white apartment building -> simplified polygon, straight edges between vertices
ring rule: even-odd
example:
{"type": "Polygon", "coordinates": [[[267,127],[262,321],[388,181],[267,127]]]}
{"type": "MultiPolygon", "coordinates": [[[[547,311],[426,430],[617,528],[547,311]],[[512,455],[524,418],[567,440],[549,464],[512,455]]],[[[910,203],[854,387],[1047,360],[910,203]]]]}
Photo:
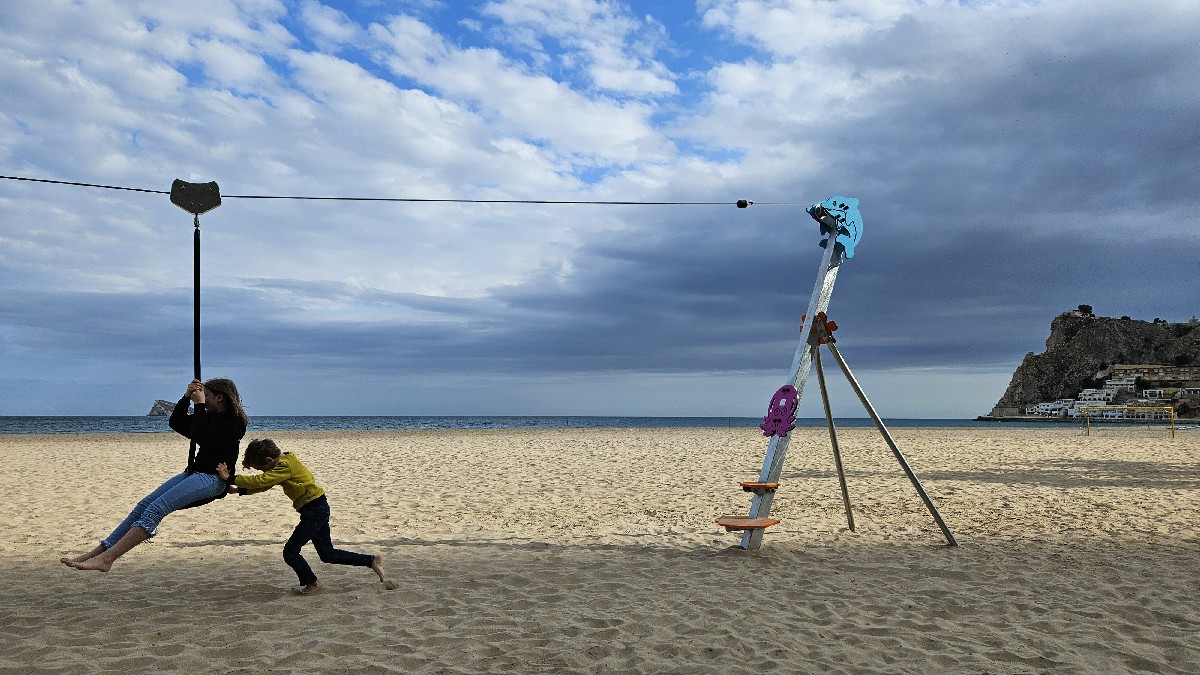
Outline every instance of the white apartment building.
{"type": "Polygon", "coordinates": [[[1131,392],[1135,391],[1136,382],[1135,378],[1114,378],[1105,381],[1105,389],[1116,391],[1124,391],[1131,392]]]}
{"type": "MultiPolygon", "coordinates": [[[[1080,392],[1076,399],[1071,400],[1066,414],[1071,417],[1084,417],[1084,407],[1093,408],[1110,404],[1115,398],[1117,390],[1106,388],[1102,389],[1085,389],[1080,392]]],[[[1091,415],[1095,416],[1098,411],[1093,410],[1091,415]]]]}
{"type": "MultiPolygon", "coordinates": [[[[1127,414],[1123,408],[1114,406],[1114,410],[1094,410],[1097,408],[1112,405],[1118,393],[1125,391],[1134,391],[1135,381],[1133,377],[1108,379],[1103,389],[1083,389],[1075,399],[1062,399],[1055,401],[1038,403],[1025,409],[1025,414],[1050,417],[1084,417],[1084,408],[1092,408],[1091,417],[1116,418],[1136,417],[1143,416],[1141,412],[1127,414]]],[[[1186,387],[1179,389],[1169,387],[1163,388],[1142,390],[1140,399],[1134,405],[1161,405],[1177,397],[1182,398],[1200,398],[1200,387],[1186,387]]]]}
{"type": "Polygon", "coordinates": [[[1026,409],[1026,414],[1055,417],[1065,415],[1071,408],[1075,402],[1073,399],[1059,399],[1061,400],[1050,402],[1043,402],[1026,409]]]}
{"type": "Polygon", "coordinates": [[[1107,387],[1103,389],[1083,389],[1075,399],[1079,403],[1086,403],[1096,405],[1106,404],[1112,402],[1118,391],[1107,387]]]}

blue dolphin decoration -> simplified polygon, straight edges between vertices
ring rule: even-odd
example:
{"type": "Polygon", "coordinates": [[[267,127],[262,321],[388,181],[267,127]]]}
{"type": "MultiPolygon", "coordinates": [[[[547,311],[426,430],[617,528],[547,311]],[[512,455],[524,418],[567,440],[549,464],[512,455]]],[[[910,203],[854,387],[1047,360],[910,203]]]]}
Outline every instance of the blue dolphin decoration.
{"type": "MultiPolygon", "coordinates": [[[[826,200],[810,206],[805,210],[820,223],[821,234],[826,235],[836,232],[835,241],[838,252],[844,252],[845,258],[853,258],[855,245],[860,241],[862,234],[862,218],[858,208],[860,202],[857,198],[841,196],[832,196],[826,200]]],[[[820,246],[825,247],[828,242],[828,238],[821,240],[820,246]]]]}

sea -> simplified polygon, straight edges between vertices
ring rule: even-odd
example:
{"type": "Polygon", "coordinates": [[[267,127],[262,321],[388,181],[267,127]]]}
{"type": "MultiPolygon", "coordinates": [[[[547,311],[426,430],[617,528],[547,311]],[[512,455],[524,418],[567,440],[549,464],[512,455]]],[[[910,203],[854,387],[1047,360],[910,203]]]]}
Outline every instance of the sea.
{"type": "MultiPolygon", "coordinates": [[[[760,417],[635,417],[613,416],[252,416],[248,433],[270,431],[433,430],[526,429],[673,428],[716,427],[758,427],[764,420],[760,417]]],[[[159,433],[170,431],[167,416],[0,416],[0,435],[33,434],[159,433]]],[[[883,419],[886,427],[941,427],[1012,428],[1018,426],[1045,426],[1037,422],[999,422],[968,419],[883,419]]],[[[874,427],[871,418],[834,419],[837,427],[874,427]]],[[[824,427],[827,421],[823,418],[796,418],[797,427],[824,427]]]]}

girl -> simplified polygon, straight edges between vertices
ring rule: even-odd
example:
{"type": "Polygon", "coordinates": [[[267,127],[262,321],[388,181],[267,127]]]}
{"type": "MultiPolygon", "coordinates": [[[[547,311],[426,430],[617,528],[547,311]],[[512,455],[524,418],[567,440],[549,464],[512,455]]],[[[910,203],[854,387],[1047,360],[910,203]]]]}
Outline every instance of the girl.
{"type": "Polygon", "coordinates": [[[199,449],[185,471],[170,478],[140,501],[118,527],[93,550],[72,558],[62,557],[61,562],[76,569],[109,572],[114,561],[134,547],[152,537],[162,519],[171,512],[223,496],[227,483],[217,474],[217,465],[234,466],[237,459],[240,441],[245,434],[248,422],[235,382],[224,378],[215,378],[203,383],[195,379],[188,385],[184,395],[177,403],[169,420],[172,429],[195,442],[199,449]],[[189,400],[195,404],[193,414],[188,414],[189,400]]]}

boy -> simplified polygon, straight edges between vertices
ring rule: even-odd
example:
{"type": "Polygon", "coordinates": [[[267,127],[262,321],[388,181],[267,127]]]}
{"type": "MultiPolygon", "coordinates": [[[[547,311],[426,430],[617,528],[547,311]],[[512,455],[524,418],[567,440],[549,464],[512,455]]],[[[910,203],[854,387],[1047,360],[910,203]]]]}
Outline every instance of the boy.
{"type": "MultiPolygon", "coordinates": [[[[243,466],[259,470],[262,474],[248,475],[238,474],[228,488],[228,492],[243,495],[261,492],[280,484],[300,515],[300,521],[284,547],[283,556],[285,561],[297,574],[303,595],[320,591],[322,585],[301,554],[301,548],[311,540],[321,560],[325,563],[370,567],[389,591],[395,588],[394,582],[385,580],[381,555],[370,555],[335,549],[331,541],[330,508],[322,488],[316,484],[311,473],[292,452],[282,453],[273,440],[260,439],[249,442],[244,454],[243,466]]],[[[217,466],[218,475],[227,481],[230,473],[226,464],[222,463],[217,466]]]]}

